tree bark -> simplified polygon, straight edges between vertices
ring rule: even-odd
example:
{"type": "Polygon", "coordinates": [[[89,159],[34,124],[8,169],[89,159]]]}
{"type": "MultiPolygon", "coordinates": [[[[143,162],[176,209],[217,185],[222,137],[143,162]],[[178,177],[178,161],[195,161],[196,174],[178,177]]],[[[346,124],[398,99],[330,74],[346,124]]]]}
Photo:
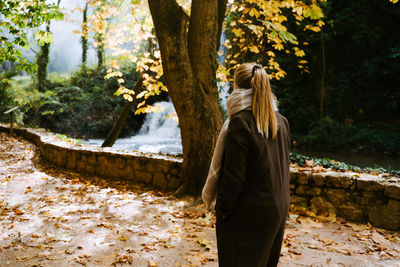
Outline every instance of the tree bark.
{"type": "MultiPolygon", "coordinates": [[[[37,75],[38,83],[38,91],[41,92],[45,92],[46,90],[47,76],[49,59],[50,47],[50,43],[46,43],[40,47],[40,50],[38,54],[37,53],[37,58],[36,62],[38,67],[37,75]]],[[[50,33],[50,23],[49,20],[46,24],[46,31],[50,33]]]]}
{"type": "MultiPolygon", "coordinates": [[[[135,97],[135,100],[131,101],[126,101],[122,109],[119,114],[118,118],[115,122],[111,130],[108,134],[101,147],[112,147],[115,142],[119,136],[122,129],[129,115],[130,110],[135,106],[138,104],[135,97]]],[[[143,81],[143,77],[141,76],[138,81],[137,81],[133,90],[136,92],[140,92],[139,91],[142,86],[143,81]]]]}
{"type": "MultiPolygon", "coordinates": [[[[40,50],[37,56],[36,62],[38,67],[37,75],[38,83],[38,91],[41,92],[45,92],[46,90],[47,78],[49,59],[50,47],[50,43],[45,43],[44,45],[40,47],[40,50]]],[[[46,31],[51,34],[50,28],[51,22],[47,20],[46,25],[46,31]]],[[[61,0],[57,0],[57,6],[59,7],[61,0]]]]}
{"type": "Polygon", "coordinates": [[[88,42],[87,23],[87,18],[88,4],[86,3],[83,13],[82,30],[81,42],[82,48],[82,66],[85,70],[86,66],[87,58],[88,42]]]}
{"type": "Polygon", "coordinates": [[[223,19],[227,2],[226,0],[218,0],[192,1],[191,18],[175,0],[149,0],[149,5],[155,28],[160,49],[166,85],[179,119],[183,150],[183,168],[181,174],[184,184],[179,190],[178,195],[188,194],[198,195],[201,191],[208,173],[213,151],[218,133],[222,124],[222,117],[219,107],[219,100],[216,79],[217,60],[216,59],[223,19]]]}
{"type": "Polygon", "coordinates": [[[96,47],[98,63],[97,69],[101,71],[103,69],[104,61],[104,39],[103,34],[99,33],[97,33],[96,36],[97,47],[96,47]]]}
{"type": "Polygon", "coordinates": [[[320,37],[321,41],[321,72],[320,91],[320,122],[322,122],[323,118],[323,109],[325,92],[325,88],[326,70],[326,65],[325,50],[325,46],[323,30],[321,28],[321,33],[320,37]]]}

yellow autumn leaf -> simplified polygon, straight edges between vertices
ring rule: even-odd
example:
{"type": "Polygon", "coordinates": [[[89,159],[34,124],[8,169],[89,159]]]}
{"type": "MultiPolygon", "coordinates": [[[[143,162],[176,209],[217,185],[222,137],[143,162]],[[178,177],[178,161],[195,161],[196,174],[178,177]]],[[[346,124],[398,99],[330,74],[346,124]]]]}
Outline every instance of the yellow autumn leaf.
{"type": "Polygon", "coordinates": [[[130,102],[134,101],[133,100],[132,96],[128,94],[125,94],[123,95],[124,99],[125,99],[130,102]]]}
{"type": "Polygon", "coordinates": [[[104,79],[108,79],[114,77],[122,77],[123,75],[123,73],[119,71],[114,71],[116,72],[107,73],[109,74],[105,75],[104,79]]]}
{"type": "Polygon", "coordinates": [[[316,32],[320,32],[321,30],[319,26],[306,25],[304,29],[305,30],[310,30],[316,32]]]}
{"type": "Polygon", "coordinates": [[[326,24],[321,20],[320,19],[317,23],[318,26],[321,27],[326,24]]]}
{"type": "Polygon", "coordinates": [[[118,70],[119,68],[120,70],[120,66],[117,61],[117,60],[113,60],[110,62],[110,66],[118,70]]]}
{"type": "Polygon", "coordinates": [[[137,110],[133,113],[136,115],[147,113],[148,113],[147,110],[147,108],[146,107],[143,107],[136,109],[137,110]]]}
{"type": "Polygon", "coordinates": [[[234,28],[233,27],[232,32],[233,32],[235,36],[240,37],[245,33],[240,29],[234,28]]]}
{"type": "Polygon", "coordinates": [[[285,71],[281,70],[280,70],[276,73],[275,77],[278,81],[280,78],[284,78],[287,73],[285,71]]]}
{"type": "Polygon", "coordinates": [[[255,45],[253,45],[249,47],[250,51],[257,54],[258,53],[260,52],[257,46],[255,45]]]}
{"type": "Polygon", "coordinates": [[[263,35],[264,31],[263,33],[264,28],[263,27],[251,24],[247,24],[249,25],[246,25],[249,29],[253,31],[257,36],[259,38],[263,35]]]}
{"type": "Polygon", "coordinates": [[[233,58],[236,58],[240,55],[242,54],[239,52],[235,54],[234,53],[233,58]]]}
{"type": "Polygon", "coordinates": [[[279,50],[283,50],[284,48],[283,44],[281,43],[277,43],[273,45],[274,48],[279,51],[279,50]]]}
{"type": "Polygon", "coordinates": [[[298,14],[297,15],[301,16],[303,12],[303,11],[302,7],[297,7],[299,8],[292,10],[294,11],[298,14]]]}
{"type": "Polygon", "coordinates": [[[137,98],[141,98],[145,96],[147,92],[148,94],[148,91],[147,91],[143,91],[139,93],[136,97],[137,98]]]}
{"type": "Polygon", "coordinates": [[[305,56],[305,54],[304,50],[302,50],[296,47],[294,47],[295,53],[295,54],[297,57],[301,57],[305,56]]]}
{"type": "Polygon", "coordinates": [[[137,108],[139,108],[145,105],[146,103],[146,101],[142,101],[142,102],[138,104],[137,108]]]}
{"type": "Polygon", "coordinates": [[[78,11],[76,12],[82,13],[83,11],[83,9],[82,8],[78,6],[79,7],[76,7],[72,10],[74,11],[78,11]]]}
{"type": "Polygon", "coordinates": [[[255,8],[251,8],[249,12],[249,15],[252,16],[256,17],[257,19],[260,15],[260,14],[255,8]]]}

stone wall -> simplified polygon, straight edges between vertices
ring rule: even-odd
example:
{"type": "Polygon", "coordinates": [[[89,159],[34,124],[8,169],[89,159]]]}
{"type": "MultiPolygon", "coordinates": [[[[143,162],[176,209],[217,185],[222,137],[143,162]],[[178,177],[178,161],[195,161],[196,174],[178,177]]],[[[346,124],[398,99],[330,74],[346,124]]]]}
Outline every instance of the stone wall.
{"type": "MultiPolygon", "coordinates": [[[[400,230],[400,178],[380,176],[347,172],[325,171],[300,168],[291,168],[290,172],[291,186],[291,202],[298,206],[310,207],[315,213],[328,216],[334,214],[350,221],[363,222],[370,222],[372,225],[392,230],[400,230]]],[[[129,179],[136,183],[144,183],[168,191],[173,191],[182,183],[179,178],[182,163],[182,159],[162,155],[146,154],[130,151],[121,151],[76,145],[58,140],[54,135],[45,131],[20,128],[16,128],[15,133],[35,143],[39,148],[44,159],[57,166],[75,171],[112,178],[129,179]]],[[[0,124],[0,131],[8,131],[8,127],[0,124]]]]}
{"type": "MultiPolygon", "coordinates": [[[[98,148],[89,146],[72,144],[72,143],[59,140],[56,136],[43,130],[35,130],[24,128],[15,128],[14,133],[31,141],[40,149],[41,156],[48,162],[59,167],[88,174],[120,179],[127,179],[131,180],[135,183],[142,183],[153,186],[162,190],[169,191],[176,190],[181,183],[179,174],[181,169],[182,159],[169,156],[154,154],[148,154],[131,151],[116,150],[107,148],[98,148]]],[[[9,131],[8,126],[0,125],[0,131],[9,131]]]]}
{"type": "Polygon", "coordinates": [[[327,172],[300,171],[291,167],[290,180],[291,178],[291,193],[292,197],[291,202],[296,205],[309,207],[318,214],[328,215],[333,214],[340,217],[343,217],[350,221],[363,222],[370,222],[372,225],[393,230],[400,230],[400,179],[395,177],[383,177],[374,175],[345,172],[325,171],[327,172]]]}

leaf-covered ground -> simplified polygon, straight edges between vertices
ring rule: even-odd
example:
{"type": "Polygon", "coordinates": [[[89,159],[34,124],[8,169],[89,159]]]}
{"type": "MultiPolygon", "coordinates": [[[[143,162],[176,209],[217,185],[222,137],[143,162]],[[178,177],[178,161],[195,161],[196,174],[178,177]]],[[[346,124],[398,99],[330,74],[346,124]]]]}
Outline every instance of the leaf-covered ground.
{"type": "MultiPolygon", "coordinates": [[[[170,266],[218,266],[214,225],[215,219],[212,213],[205,210],[203,205],[191,199],[176,199],[172,195],[159,192],[125,181],[108,180],[100,177],[85,176],[43,164],[40,160],[35,146],[19,138],[12,138],[0,132],[0,266],[170,266]]],[[[327,218],[332,221],[323,220],[304,210],[293,208],[286,231],[280,266],[400,266],[400,233],[375,228],[368,225],[350,223],[337,218],[327,218]]]]}

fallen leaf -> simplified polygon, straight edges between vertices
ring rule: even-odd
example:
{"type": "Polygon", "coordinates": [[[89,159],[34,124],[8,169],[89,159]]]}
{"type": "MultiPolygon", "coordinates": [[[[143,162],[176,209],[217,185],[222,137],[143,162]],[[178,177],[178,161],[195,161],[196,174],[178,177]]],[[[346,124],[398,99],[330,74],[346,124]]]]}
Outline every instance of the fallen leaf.
{"type": "Polygon", "coordinates": [[[301,255],[302,253],[302,252],[297,250],[291,249],[288,250],[290,254],[291,253],[297,255],[301,255]]]}
{"type": "Polygon", "coordinates": [[[74,250],[70,248],[68,248],[64,251],[66,255],[67,254],[73,254],[74,252],[74,250]]]}
{"type": "Polygon", "coordinates": [[[197,240],[197,244],[198,243],[202,246],[206,248],[207,250],[211,250],[212,246],[211,245],[212,241],[202,238],[201,238],[197,240]]]}
{"type": "Polygon", "coordinates": [[[152,260],[149,260],[148,262],[148,266],[151,267],[157,267],[158,265],[158,263],[152,260]]]}
{"type": "Polygon", "coordinates": [[[16,208],[14,211],[15,215],[22,215],[23,213],[20,209],[16,208]]]}
{"type": "Polygon", "coordinates": [[[376,232],[373,232],[371,237],[373,241],[377,244],[385,246],[389,246],[390,245],[390,241],[385,238],[385,237],[380,234],[376,232]]]}
{"type": "Polygon", "coordinates": [[[363,224],[359,224],[348,222],[345,223],[347,224],[344,224],[352,228],[353,231],[360,232],[366,230],[366,226],[363,224]]]}

